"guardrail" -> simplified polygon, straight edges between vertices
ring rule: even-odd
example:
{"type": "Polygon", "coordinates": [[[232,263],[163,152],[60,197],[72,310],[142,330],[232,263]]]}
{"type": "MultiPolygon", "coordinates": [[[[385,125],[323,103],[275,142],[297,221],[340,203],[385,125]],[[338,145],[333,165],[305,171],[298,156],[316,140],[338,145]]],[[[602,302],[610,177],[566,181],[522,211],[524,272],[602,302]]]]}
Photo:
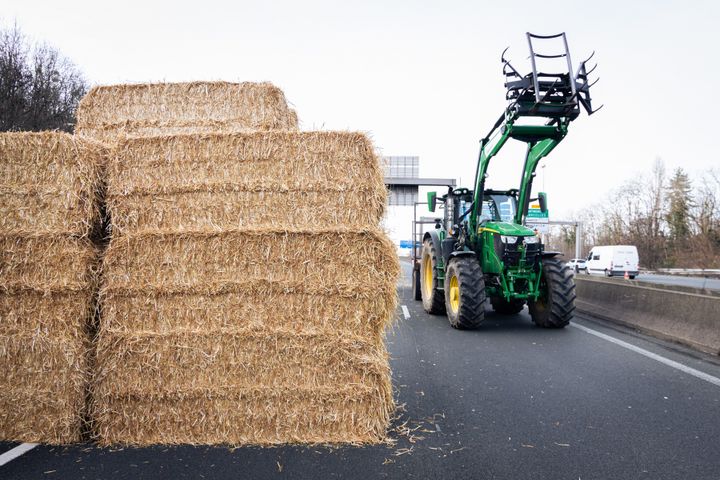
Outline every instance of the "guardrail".
{"type": "Polygon", "coordinates": [[[720,278],[720,269],[690,269],[668,268],[661,268],[654,271],[648,271],[647,273],[667,274],[671,275],[688,276],[694,276],[714,278],[720,278]]]}
{"type": "Polygon", "coordinates": [[[617,279],[607,279],[600,277],[579,276],[575,278],[577,296],[576,307],[579,312],[631,327],[652,335],[684,344],[705,352],[720,355],[720,292],[689,287],[662,285],[646,282],[617,279]]]}

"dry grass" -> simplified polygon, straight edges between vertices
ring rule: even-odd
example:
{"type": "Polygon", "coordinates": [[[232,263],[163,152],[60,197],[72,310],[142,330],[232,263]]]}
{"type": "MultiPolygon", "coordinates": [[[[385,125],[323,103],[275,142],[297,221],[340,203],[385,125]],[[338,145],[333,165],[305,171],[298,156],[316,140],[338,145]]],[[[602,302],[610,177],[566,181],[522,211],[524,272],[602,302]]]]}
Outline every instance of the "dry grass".
{"type": "Polygon", "coordinates": [[[192,82],[185,83],[132,84],[94,87],[81,101],[78,109],[77,134],[105,140],[114,140],[123,135],[140,136],[165,135],[206,132],[264,130],[297,130],[297,114],[288,106],[282,91],[269,83],[192,82]]]}
{"type": "Polygon", "coordinates": [[[367,137],[361,134],[348,132],[255,132],[236,134],[195,135],[126,139],[114,150],[108,170],[108,207],[113,217],[113,228],[124,234],[149,231],[222,230],[244,227],[264,227],[283,228],[355,226],[376,227],[382,216],[386,201],[386,190],[379,162],[367,137]]]}
{"type": "Polygon", "coordinates": [[[99,220],[98,194],[106,150],[97,143],[77,139],[65,134],[44,132],[0,134],[0,257],[0,363],[4,372],[0,379],[0,440],[62,444],[80,441],[83,425],[89,376],[87,364],[89,348],[88,323],[95,310],[94,300],[98,262],[96,250],[88,238],[99,220]]]}

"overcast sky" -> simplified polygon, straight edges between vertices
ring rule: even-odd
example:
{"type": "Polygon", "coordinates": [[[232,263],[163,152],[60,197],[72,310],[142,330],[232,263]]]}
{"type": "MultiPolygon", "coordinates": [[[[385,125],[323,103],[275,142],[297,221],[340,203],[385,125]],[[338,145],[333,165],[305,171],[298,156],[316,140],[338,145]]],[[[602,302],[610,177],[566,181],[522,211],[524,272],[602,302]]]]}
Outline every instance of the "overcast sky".
{"type": "MultiPolygon", "coordinates": [[[[545,178],[552,218],[559,219],[597,201],[625,180],[650,169],[657,156],[671,169],[680,165],[694,175],[720,164],[714,143],[717,81],[720,76],[718,45],[719,1],[599,1],[595,2],[495,1],[268,1],[72,1],[0,0],[0,22],[6,26],[15,22],[32,39],[53,44],[80,67],[92,84],[191,80],[270,81],[282,88],[298,112],[302,129],[348,129],[368,132],[385,155],[419,155],[422,176],[459,178],[470,188],[476,163],[478,142],[505,108],[500,52],[510,45],[509,56],[523,72],[527,69],[526,31],[541,34],[567,32],[574,64],[595,50],[600,80],[592,93],[597,105],[606,104],[598,114],[575,120],[565,141],[546,159],[545,178]]],[[[518,186],[523,148],[513,148],[490,165],[488,187],[507,188],[518,186]]],[[[542,172],[535,185],[543,185],[542,172]]]]}

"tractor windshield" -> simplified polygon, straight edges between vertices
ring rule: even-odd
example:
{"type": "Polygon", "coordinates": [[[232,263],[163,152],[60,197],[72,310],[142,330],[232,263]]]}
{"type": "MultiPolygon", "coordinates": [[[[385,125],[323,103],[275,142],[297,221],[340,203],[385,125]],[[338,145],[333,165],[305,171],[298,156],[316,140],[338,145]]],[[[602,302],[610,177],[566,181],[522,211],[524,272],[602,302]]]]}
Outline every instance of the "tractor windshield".
{"type": "Polygon", "coordinates": [[[483,201],[482,209],[480,217],[481,222],[484,221],[499,221],[511,223],[513,220],[516,210],[517,201],[515,197],[511,195],[492,194],[490,195],[485,195],[483,201]]]}

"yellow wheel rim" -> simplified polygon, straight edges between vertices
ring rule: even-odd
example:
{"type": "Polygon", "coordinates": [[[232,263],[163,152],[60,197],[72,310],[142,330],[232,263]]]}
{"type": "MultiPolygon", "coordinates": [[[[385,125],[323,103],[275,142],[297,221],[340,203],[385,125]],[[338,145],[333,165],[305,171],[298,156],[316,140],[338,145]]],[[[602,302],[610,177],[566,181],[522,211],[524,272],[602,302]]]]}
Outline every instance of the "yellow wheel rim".
{"type": "Polygon", "coordinates": [[[457,276],[452,276],[449,283],[449,301],[450,307],[453,313],[455,313],[459,310],[460,296],[460,291],[459,284],[457,276]]]}
{"type": "Polygon", "coordinates": [[[426,299],[432,297],[433,283],[433,273],[432,262],[429,256],[424,257],[423,268],[424,283],[423,288],[426,299]]]}

